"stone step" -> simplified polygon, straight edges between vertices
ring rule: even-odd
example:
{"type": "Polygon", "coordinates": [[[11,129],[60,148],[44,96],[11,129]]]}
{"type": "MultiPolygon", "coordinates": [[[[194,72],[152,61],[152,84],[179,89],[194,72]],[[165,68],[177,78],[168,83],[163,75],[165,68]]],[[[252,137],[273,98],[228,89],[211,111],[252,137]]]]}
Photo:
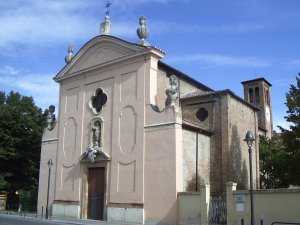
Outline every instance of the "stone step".
{"type": "Polygon", "coordinates": [[[142,224],[132,223],[119,222],[103,221],[98,220],[82,219],[74,219],[70,218],[54,217],[55,216],[51,217],[51,221],[56,222],[65,222],[78,225],[95,225],[93,224],[102,225],[140,225],[142,224]]]}
{"type": "Polygon", "coordinates": [[[25,214],[23,213],[4,211],[0,211],[0,216],[7,217],[12,217],[22,219],[27,219],[41,221],[50,221],[54,223],[61,224],[66,224],[71,225],[69,224],[80,225],[128,225],[140,225],[142,224],[133,223],[117,222],[105,221],[95,220],[85,219],[81,219],[62,217],[57,217],[53,216],[47,220],[43,218],[41,218],[41,215],[34,214],[30,213],[25,214]]]}

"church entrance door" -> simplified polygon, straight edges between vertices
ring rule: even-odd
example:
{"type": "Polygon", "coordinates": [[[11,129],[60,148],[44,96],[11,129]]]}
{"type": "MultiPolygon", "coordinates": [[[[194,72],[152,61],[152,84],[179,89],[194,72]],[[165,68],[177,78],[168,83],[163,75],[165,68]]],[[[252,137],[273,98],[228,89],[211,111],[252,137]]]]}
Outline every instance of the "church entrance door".
{"type": "Polygon", "coordinates": [[[88,219],[101,220],[103,220],[104,198],[104,194],[105,174],[105,168],[103,167],[97,167],[95,168],[89,168],[88,175],[88,219]]]}

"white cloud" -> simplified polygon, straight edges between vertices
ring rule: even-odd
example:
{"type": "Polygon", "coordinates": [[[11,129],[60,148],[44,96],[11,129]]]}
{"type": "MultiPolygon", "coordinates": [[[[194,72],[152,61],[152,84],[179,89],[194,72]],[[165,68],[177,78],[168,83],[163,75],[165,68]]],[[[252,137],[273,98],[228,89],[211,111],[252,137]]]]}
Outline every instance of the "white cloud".
{"type": "Polygon", "coordinates": [[[5,86],[9,89],[15,91],[19,91],[23,95],[32,96],[37,106],[43,108],[43,109],[48,108],[49,104],[58,105],[58,85],[52,80],[53,74],[39,74],[25,73],[27,72],[8,66],[4,66],[6,67],[0,68],[0,86],[5,86]],[[8,67],[12,71],[18,71],[18,73],[13,76],[4,72],[8,67]]]}
{"type": "Polygon", "coordinates": [[[294,60],[290,60],[287,64],[287,69],[299,69],[300,67],[300,59],[292,59],[294,60]]]}
{"type": "Polygon", "coordinates": [[[265,24],[251,23],[238,23],[236,24],[231,24],[216,26],[212,26],[207,28],[207,31],[214,32],[228,32],[243,33],[255,31],[261,30],[265,28],[266,26],[265,24]]]}
{"type": "MultiPolygon", "coordinates": [[[[51,45],[55,43],[65,43],[71,41],[84,41],[98,35],[99,26],[105,11],[104,6],[105,2],[92,0],[87,2],[83,0],[29,0],[11,0],[0,2],[0,23],[1,37],[0,48],[8,48],[17,44],[25,44],[33,46],[40,45],[51,45]],[[94,8],[99,8],[99,16],[96,16],[92,13],[94,8]]],[[[151,21],[150,28],[151,34],[158,34],[171,32],[176,33],[180,32],[185,33],[210,32],[214,33],[223,32],[248,32],[263,29],[265,25],[257,24],[250,24],[244,23],[224,25],[215,25],[207,26],[201,25],[170,23],[163,21],[151,21]]],[[[115,14],[120,16],[112,18],[112,34],[116,36],[129,37],[135,37],[135,31],[138,26],[138,18],[131,22],[130,12],[133,8],[143,4],[153,3],[164,4],[170,3],[173,4],[178,0],[117,0],[112,2],[115,14]]]]}
{"type": "MultiPolygon", "coordinates": [[[[104,8],[105,2],[92,0],[87,2],[83,0],[31,0],[10,0],[9,2],[5,1],[0,2],[0,23],[1,37],[0,48],[11,46],[17,44],[40,45],[59,43],[64,43],[70,41],[78,41],[87,40],[99,34],[99,25],[103,18],[105,9],[104,8]],[[99,8],[99,17],[93,14],[95,8],[99,8]]],[[[114,35],[129,36],[133,36],[138,25],[138,17],[134,25],[124,18],[121,19],[115,18],[112,21],[112,30],[114,35]],[[115,22],[117,21],[127,21],[125,22],[115,22]]],[[[128,12],[128,7],[132,8],[142,4],[150,3],[150,0],[138,0],[134,1],[130,0],[117,0],[113,2],[114,10],[128,12]]],[[[157,3],[164,4],[175,0],[153,0],[157,3]]],[[[120,11],[121,18],[124,17],[120,11]]]]}
{"type": "Polygon", "coordinates": [[[11,75],[15,75],[19,74],[20,70],[18,70],[10,66],[5,66],[2,68],[0,68],[0,75],[4,74],[5,75],[9,76],[11,75]]]}
{"type": "Polygon", "coordinates": [[[114,7],[119,8],[120,8],[125,11],[129,9],[130,7],[130,9],[143,4],[148,4],[148,3],[152,4],[156,3],[161,4],[165,4],[173,2],[189,2],[192,0],[114,0],[109,2],[113,3],[114,7]]]}
{"type": "Polygon", "coordinates": [[[242,57],[232,56],[213,54],[193,54],[189,55],[185,55],[166,58],[167,63],[174,63],[178,62],[182,63],[197,62],[202,63],[208,65],[219,67],[220,66],[243,67],[249,67],[253,68],[263,67],[267,67],[271,65],[271,62],[267,60],[258,58],[256,57],[242,57]]]}
{"type": "Polygon", "coordinates": [[[199,24],[195,25],[191,24],[183,24],[173,23],[158,21],[151,21],[150,26],[151,30],[150,31],[155,34],[168,33],[179,33],[183,34],[188,33],[214,33],[212,34],[221,33],[244,33],[262,30],[267,26],[263,24],[253,23],[245,23],[227,24],[213,25],[215,24],[207,25],[203,25],[199,24]]]}
{"type": "Polygon", "coordinates": [[[62,1],[54,0],[46,0],[42,1],[38,0],[25,1],[27,0],[20,1],[12,0],[6,6],[6,1],[1,3],[0,4],[0,22],[1,38],[0,47],[16,44],[27,44],[36,45],[48,43],[52,43],[57,41],[62,42],[66,41],[74,37],[79,40],[96,35],[98,31],[98,22],[90,15],[83,15],[87,7],[93,7],[92,0],[89,5],[84,1],[74,0],[76,1],[66,0],[62,1]],[[95,26],[91,25],[95,22],[95,26]]]}

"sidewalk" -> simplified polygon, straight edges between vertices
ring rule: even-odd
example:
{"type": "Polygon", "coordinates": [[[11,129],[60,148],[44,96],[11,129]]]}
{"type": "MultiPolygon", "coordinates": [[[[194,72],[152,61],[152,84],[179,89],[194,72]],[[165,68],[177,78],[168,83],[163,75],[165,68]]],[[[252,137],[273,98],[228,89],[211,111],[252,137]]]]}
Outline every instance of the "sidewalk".
{"type": "Polygon", "coordinates": [[[50,222],[63,224],[78,225],[140,225],[142,224],[137,224],[129,223],[101,221],[97,220],[79,219],[74,218],[56,217],[52,216],[51,219],[47,220],[43,218],[41,218],[41,215],[34,214],[30,213],[20,213],[11,211],[0,211],[0,216],[7,217],[24,218],[32,220],[34,220],[42,222],[50,222]]]}

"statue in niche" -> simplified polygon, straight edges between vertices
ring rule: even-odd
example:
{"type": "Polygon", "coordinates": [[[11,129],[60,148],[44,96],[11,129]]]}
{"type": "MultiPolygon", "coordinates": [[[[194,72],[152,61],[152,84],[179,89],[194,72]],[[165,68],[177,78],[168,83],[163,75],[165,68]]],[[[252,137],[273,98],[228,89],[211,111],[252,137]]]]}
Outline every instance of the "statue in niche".
{"type": "Polygon", "coordinates": [[[95,160],[96,154],[98,150],[102,147],[101,136],[101,122],[98,120],[92,123],[92,125],[90,135],[90,143],[89,148],[87,152],[88,160],[89,158],[90,162],[94,162],[95,160]]]}
{"type": "Polygon", "coordinates": [[[171,87],[166,89],[166,93],[167,97],[166,102],[166,107],[173,106],[175,106],[176,99],[178,98],[178,79],[175,75],[171,75],[169,78],[169,83],[171,87]]]}
{"type": "Polygon", "coordinates": [[[93,139],[92,143],[93,147],[99,148],[100,147],[101,139],[101,125],[100,121],[95,121],[97,122],[94,122],[92,129],[92,141],[93,139]]]}
{"type": "Polygon", "coordinates": [[[86,159],[88,159],[90,163],[94,163],[96,160],[101,161],[107,161],[111,160],[111,158],[109,154],[104,151],[103,150],[103,123],[103,119],[99,117],[94,117],[96,118],[93,118],[90,124],[89,131],[89,147],[88,147],[86,152],[85,152],[80,156],[80,160],[86,161],[86,159]]]}

